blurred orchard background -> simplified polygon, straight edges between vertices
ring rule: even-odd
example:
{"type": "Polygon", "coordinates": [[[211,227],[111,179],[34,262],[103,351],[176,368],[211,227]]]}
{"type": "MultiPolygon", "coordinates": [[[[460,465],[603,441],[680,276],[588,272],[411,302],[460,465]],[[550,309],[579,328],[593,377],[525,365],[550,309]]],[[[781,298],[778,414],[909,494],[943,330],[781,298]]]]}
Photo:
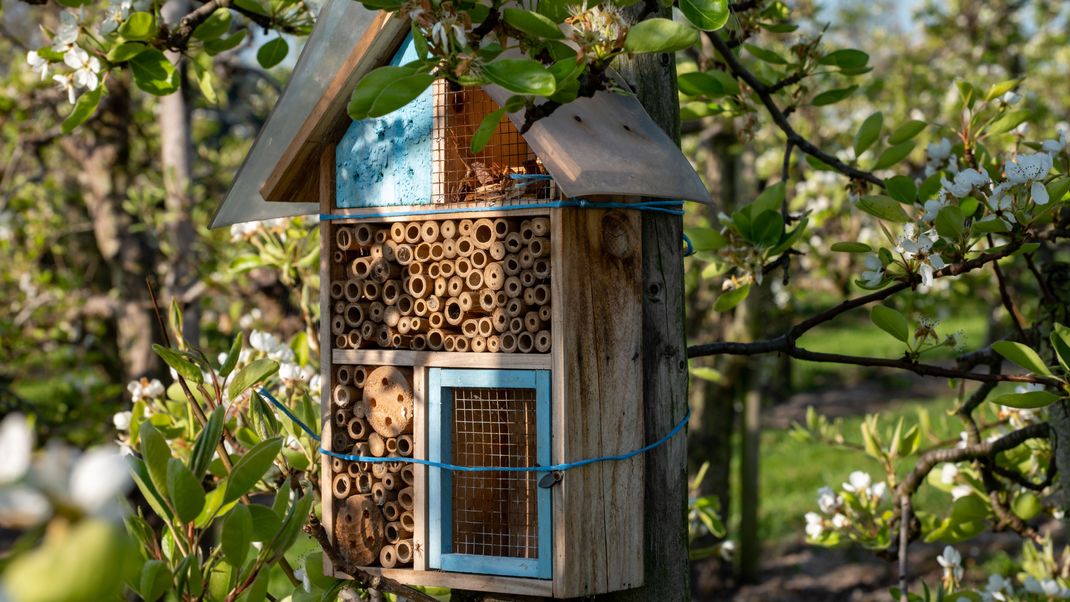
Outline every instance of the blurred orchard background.
{"type": "MultiPolygon", "coordinates": [[[[109,35],[135,9],[130,3],[92,4],[79,13],[51,3],[6,0],[0,9],[0,414],[8,417],[0,434],[0,464],[20,461],[31,429],[36,454],[0,475],[0,574],[51,534],[58,518],[118,514],[110,494],[129,493],[131,509],[146,504],[108,453],[132,444],[143,420],[165,434],[177,456],[188,455],[198,433],[175,374],[152,347],[181,335],[216,372],[197,376],[206,383],[264,358],[279,364],[267,377],[290,403],[318,416],[318,232],[315,218],[296,218],[208,231],[208,222],[283,87],[319,7],[316,2],[274,1],[263,15],[236,1],[232,19],[249,33],[180,63],[178,92],[157,97],[124,71],[111,72],[94,114],[68,133],[72,99],[104,86],[95,57],[64,60],[63,32],[84,17],[86,37],[109,35]]],[[[958,382],[869,366],[817,363],[773,354],[703,356],[690,362],[691,590],[695,600],[887,600],[898,579],[888,473],[906,473],[922,453],[970,439],[955,411],[964,400],[958,382]],[[871,510],[840,511],[846,495],[863,506],[874,500],[871,510]],[[864,514],[876,530],[859,536],[864,514]]],[[[1065,173],[1070,70],[1070,8],[1057,0],[790,0],[756,0],[732,5],[772,25],[747,29],[748,66],[772,76],[814,48],[855,48],[869,55],[861,70],[831,86],[812,73],[777,90],[798,134],[844,162],[914,183],[951,178],[969,163],[960,139],[970,90],[983,101],[1001,142],[989,152],[995,166],[1014,153],[1034,153],[1048,139],[1057,169],[1065,173]],[[878,145],[858,143],[863,122],[877,126],[878,145]]],[[[860,193],[850,180],[798,152],[785,161],[784,134],[746,89],[712,94],[687,74],[719,68],[706,38],[679,54],[682,146],[711,191],[713,206],[689,206],[684,224],[700,252],[685,259],[686,331],[691,343],[762,340],[881,281],[888,264],[835,243],[886,244],[883,222],[853,207],[860,193]],[[795,175],[778,192],[809,224],[793,246],[790,279],[775,265],[735,308],[715,307],[748,260],[722,253],[727,216],[775,186],[789,170],[795,175]]],[[[935,588],[976,590],[975,599],[1054,599],[1068,595],[1062,514],[1049,483],[1025,496],[1015,484],[1005,502],[1031,526],[1027,538],[993,517],[969,461],[937,466],[914,498],[915,512],[939,515],[961,497],[980,499],[982,529],[935,535],[909,549],[913,575],[935,588]]],[[[927,282],[898,307],[927,363],[952,367],[958,355],[1016,335],[1022,318],[1013,315],[990,268],[927,282]]],[[[810,351],[896,359],[905,345],[862,310],[808,331],[797,343],[810,351]]],[[[249,581],[276,599],[335,590],[305,562],[320,555],[310,536],[297,532],[277,554],[255,550],[273,570],[249,581]]],[[[235,400],[207,385],[217,405],[241,403],[239,420],[252,435],[227,443],[232,451],[280,434],[287,460],[276,465],[278,482],[314,463],[314,445],[247,396],[235,400]]],[[[141,549],[163,536],[155,567],[122,577],[144,598],[161,579],[177,589],[186,578],[162,527],[148,517],[141,549]]],[[[986,403],[975,416],[988,438],[1038,421],[1045,413],[986,403]]],[[[1039,314],[1045,306],[1033,274],[1021,264],[1004,274],[1024,314],[1039,314]]],[[[1051,446],[1034,450],[1034,480],[1043,481],[1051,446]]],[[[189,3],[173,0],[163,6],[163,19],[186,13],[189,3]]],[[[1057,243],[1045,252],[1053,265],[1067,256],[1057,243]]],[[[926,536],[940,529],[939,519],[924,519],[926,536]]],[[[98,544],[119,559],[122,544],[98,544]]],[[[1055,280],[1067,286],[1065,262],[1055,280]]]]}

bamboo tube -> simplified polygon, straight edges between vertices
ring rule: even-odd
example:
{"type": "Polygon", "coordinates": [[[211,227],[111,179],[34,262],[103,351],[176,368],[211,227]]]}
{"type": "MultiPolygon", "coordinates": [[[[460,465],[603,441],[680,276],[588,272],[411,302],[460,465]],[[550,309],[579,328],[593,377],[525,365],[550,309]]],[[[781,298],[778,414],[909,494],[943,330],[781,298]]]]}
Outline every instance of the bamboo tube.
{"type": "Polygon", "coordinates": [[[525,288],[521,298],[525,304],[530,307],[535,305],[535,293],[534,288],[525,288]]]}
{"type": "Polygon", "coordinates": [[[373,478],[378,480],[373,485],[373,494],[376,486],[380,486],[384,493],[389,492],[382,486],[381,479],[388,473],[385,463],[379,462],[371,462],[371,471],[373,478]]]}
{"type": "Polygon", "coordinates": [[[384,317],[385,307],[382,303],[376,301],[371,303],[367,307],[367,312],[366,319],[376,323],[381,323],[384,317]]]}
{"type": "Polygon", "coordinates": [[[534,287],[537,281],[537,280],[532,270],[526,269],[521,272],[519,277],[522,285],[526,288],[534,287]]]}
{"type": "Polygon", "coordinates": [[[442,309],[442,302],[440,297],[433,295],[426,297],[427,308],[429,313],[437,312],[442,309]]]}
{"type": "Polygon", "coordinates": [[[374,241],[380,244],[385,243],[389,238],[389,230],[385,229],[374,230],[374,241]]]}
{"type": "Polygon", "coordinates": [[[345,251],[338,250],[333,253],[333,259],[335,264],[344,264],[346,261],[346,255],[345,251]]]}
{"type": "Polygon", "coordinates": [[[422,242],[415,246],[413,256],[414,258],[414,262],[426,263],[431,261],[431,244],[422,242]]]}
{"type": "Polygon", "coordinates": [[[457,229],[456,222],[452,220],[444,220],[439,227],[440,229],[439,234],[444,239],[451,239],[456,235],[457,229]]]}
{"type": "Polygon", "coordinates": [[[349,250],[352,246],[354,241],[353,238],[353,233],[351,229],[346,227],[338,227],[335,236],[335,241],[338,248],[342,250],[349,250]]]}
{"type": "Polygon", "coordinates": [[[351,403],[350,412],[353,417],[360,418],[366,418],[366,407],[363,401],[362,395],[355,400],[351,403]]]}
{"type": "Polygon", "coordinates": [[[448,279],[440,277],[434,280],[433,295],[441,297],[446,296],[447,291],[448,287],[448,279]]]}
{"type": "Polygon", "coordinates": [[[469,351],[470,345],[470,340],[463,336],[456,336],[455,341],[455,351],[460,352],[465,352],[469,351]]]}
{"type": "Polygon", "coordinates": [[[394,305],[402,292],[399,280],[390,280],[382,284],[381,291],[382,302],[387,305],[394,305]]]}
{"type": "Polygon", "coordinates": [[[401,515],[400,521],[404,530],[410,532],[414,532],[415,529],[414,512],[413,510],[404,510],[401,515]]]}
{"type": "Polygon", "coordinates": [[[443,257],[446,259],[452,259],[457,257],[456,240],[452,238],[449,238],[443,241],[443,257]]]}
{"type": "Polygon", "coordinates": [[[425,317],[428,312],[427,308],[426,299],[418,298],[414,300],[413,311],[416,316],[425,317]]]}
{"type": "Polygon", "coordinates": [[[455,247],[457,255],[461,257],[466,257],[470,255],[476,247],[474,242],[469,236],[463,236],[458,238],[455,247]]]}
{"type": "Polygon", "coordinates": [[[339,300],[334,303],[333,307],[333,311],[332,313],[336,315],[345,313],[346,302],[339,300]]]}
{"type": "Polygon", "coordinates": [[[389,327],[384,324],[378,328],[376,340],[379,346],[384,348],[391,346],[392,333],[389,327]]]}
{"type": "Polygon", "coordinates": [[[410,457],[413,452],[413,439],[411,435],[403,434],[395,438],[395,451],[397,455],[404,457],[410,457]]]}
{"type": "Polygon", "coordinates": [[[524,220],[521,225],[520,232],[521,238],[524,243],[529,243],[535,236],[535,234],[532,225],[532,220],[524,220]]]}
{"type": "Polygon", "coordinates": [[[430,258],[435,261],[440,261],[444,259],[445,254],[444,245],[439,242],[431,243],[430,252],[430,258]]]}
{"type": "Polygon", "coordinates": [[[336,428],[345,428],[348,422],[352,418],[346,408],[338,408],[332,413],[333,423],[336,428]]]}
{"type": "Polygon", "coordinates": [[[507,253],[504,243],[496,240],[488,249],[488,253],[493,261],[501,261],[507,253]]]}
{"type": "Polygon", "coordinates": [[[357,389],[353,387],[342,385],[336,385],[332,392],[332,399],[336,406],[343,408],[347,407],[356,400],[359,396],[357,389]]]}
{"type": "Polygon", "coordinates": [[[372,280],[364,280],[362,286],[363,297],[370,301],[378,299],[380,296],[381,288],[379,284],[372,280]]]}
{"type": "Polygon", "coordinates": [[[514,253],[506,256],[502,263],[503,270],[506,276],[511,277],[517,276],[521,271],[519,259],[514,253]]]}
{"type": "Polygon", "coordinates": [[[347,422],[347,433],[353,440],[360,441],[364,439],[368,434],[368,425],[362,418],[354,417],[347,422]]]}
{"type": "Polygon", "coordinates": [[[543,258],[539,258],[533,263],[532,269],[538,279],[543,280],[550,278],[551,274],[551,265],[549,259],[543,258]]]}
{"type": "Polygon", "coordinates": [[[473,228],[473,221],[470,219],[463,219],[458,222],[457,232],[461,237],[470,236],[473,228]]]}
{"type": "Polygon", "coordinates": [[[346,346],[353,349],[359,348],[364,338],[356,331],[350,331],[346,336],[346,346]]]}
{"type": "Polygon", "coordinates": [[[410,244],[414,244],[418,243],[422,240],[420,223],[416,222],[408,222],[404,228],[404,242],[410,244]]]}
{"type": "Polygon", "coordinates": [[[443,347],[445,351],[450,352],[456,352],[456,342],[458,337],[455,335],[445,335],[444,340],[443,347]]]}
{"type": "Polygon", "coordinates": [[[386,539],[393,548],[392,544],[393,544],[401,540],[403,536],[400,521],[392,521],[387,523],[384,532],[386,539]]]}
{"type": "Polygon", "coordinates": [[[346,462],[347,466],[345,468],[345,472],[350,478],[350,482],[351,490],[355,492],[356,484],[356,479],[360,476],[361,472],[357,462],[346,462]]]}
{"type": "Polygon", "coordinates": [[[409,265],[413,260],[413,250],[410,244],[398,244],[395,249],[395,258],[398,263],[404,266],[409,265]]]}
{"type": "Polygon", "coordinates": [[[346,324],[344,319],[341,315],[337,315],[332,317],[331,322],[331,330],[332,334],[338,335],[342,335],[346,330],[346,324]]]}
{"type": "Polygon", "coordinates": [[[509,327],[509,332],[513,334],[518,335],[525,330],[523,317],[518,316],[516,317],[510,318],[509,327]]]}
{"type": "Polygon", "coordinates": [[[385,443],[386,453],[394,457],[397,453],[397,437],[389,437],[385,439],[385,443]]]}
{"type": "Polygon", "coordinates": [[[367,444],[369,453],[373,456],[378,457],[384,456],[386,452],[385,441],[384,437],[377,432],[373,431],[367,435],[367,444]]]}
{"type": "Polygon", "coordinates": [[[525,331],[533,334],[538,332],[541,328],[542,325],[540,320],[536,311],[528,311],[523,318],[525,331]]]}
{"type": "Polygon", "coordinates": [[[552,343],[552,338],[550,332],[547,330],[541,330],[535,334],[534,340],[535,350],[541,353],[545,353],[550,351],[552,343]]]}
{"type": "Polygon", "coordinates": [[[464,291],[465,284],[463,279],[459,276],[453,276],[448,280],[446,294],[451,297],[455,297],[464,291]]]}
{"type": "Polygon", "coordinates": [[[488,317],[483,317],[478,319],[478,332],[479,336],[486,337],[494,334],[494,327],[492,318],[488,317]]]}
{"type": "Polygon", "coordinates": [[[408,565],[412,563],[413,559],[413,545],[411,539],[403,539],[394,544],[396,557],[398,565],[408,565]]]}
{"type": "Polygon", "coordinates": [[[527,249],[535,259],[548,256],[550,252],[550,248],[549,241],[543,238],[536,237],[528,245],[527,249]]]}
{"type": "Polygon", "coordinates": [[[417,317],[410,317],[410,334],[414,334],[420,332],[425,332],[430,329],[428,321],[425,319],[417,317]]]}
{"type": "Polygon", "coordinates": [[[501,290],[504,285],[506,277],[505,271],[502,263],[494,262],[486,265],[482,273],[483,279],[483,285],[488,289],[494,291],[501,290]]]}
{"type": "Polygon", "coordinates": [[[426,335],[421,333],[413,335],[411,342],[412,349],[415,351],[422,351],[427,349],[427,342],[426,335]]]}
{"type": "Polygon", "coordinates": [[[489,313],[494,311],[495,307],[495,296],[493,291],[485,290],[479,294],[479,305],[482,310],[489,313]]]}
{"type": "Polygon", "coordinates": [[[358,327],[364,321],[364,313],[361,306],[356,303],[349,303],[344,306],[343,318],[347,326],[352,327],[358,327]]]}
{"type": "Polygon", "coordinates": [[[347,385],[352,384],[353,372],[351,367],[347,365],[342,365],[337,367],[335,373],[336,381],[340,384],[347,385]]]}
{"type": "Polygon", "coordinates": [[[411,336],[404,335],[396,332],[391,334],[390,345],[392,348],[399,349],[409,349],[411,341],[411,336]]]}
{"type": "Polygon", "coordinates": [[[390,467],[391,466],[387,465],[388,472],[383,476],[382,481],[383,485],[387,490],[394,491],[398,489],[398,483],[400,479],[393,473],[389,471],[390,467]]]}
{"type": "Polygon", "coordinates": [[[465,283],[470,290],[478,290],[482,288],[484,284],[483,275],[483,271],[473,270],[469,272],[465,279],[465,283]]]}
{"type": "Polygon", "coordinates": [[[522,269],[527,270],[532,268],[535,260],[536,259],[529,249],[523,249],[518,255],[518,260],[522,269]]]}
{"type": "Polygon", "coordinates": [[[393,278],[398,278],[400,275],[400,267],[395,263],[389,262],[384,258],[380,258],[374,262],[372,269],[373,277],[380,282],[385,282],[393,278]]]}
{"type": "Polygon", "coordinates": [[[472,270],[482,270],[489,262],[489,255],[487,251],[482,249],[477,249],[469,256],[469,260],[471,263],[472,270]]]}
{"type": "Polygon", "coordinates": [[[356,477],[354,485],[357,492],[363,494],[371,493],[373,482],[371,473],[363,472],[356,477]]]}
{"type": "Polygon", "coordinates": [[[333,434],[332,438],[333,450],[344,453],[350,447],[350,443],[345,432],[337,432],[333,434]]]}
{"type": "Polygon", "coordinates": [[[355,229],[355,240],[358,245],[367,247],[372,244],[377,238],[377,231],[369,224],[358,224],[355,229]]]}
{"type": "Polygon", "coordinates": [[[495,238],[502,239],[506,237],[510,229],[508,221],[504,218],[497,218],[493,220],[493,227],[495,238]]]}
{"type": "Polygon", "coordinates": [[[348,336],[345,334],[336,335],[334,340],[335,348],[342,349],[349,347],[348,336]]]}
{"type": "Polygon", "coordinates": [[[415,254],[415,248],[413,251],[413,260],[406,266],[406,270],[410,276],[420,275],[425,273],[424,264],[416,261],[415,254]]]}
{"type": "Polygon", "coordinates": [[[399,222],[391,224],[389,232],[390,239],[397,243],[405,243],[405,224],[399,222]]]}
{"type": "Polygon", "coordinates": [[[379,558],[380,563],[383,568],[393,568],[397,566],[397,556],[394,545],[390,544],[386,544],[380,549],[379,558]]]}
{"type": "Polygon", "coordinates": [[[361,336],[366,340],[370,341],[375,339],[377,335],[377,330],[376,326],[373,322],[369,321],[365,321],[361,326],[361,336]]]}
{"type": "Polygon", "coordinates": [[[390,522],[398,521],[400,518],[401,509],[396,501],[392,501],[384,503],[382,510],[385,519],[390,522]]]}
{"type": "Polygon", "coordinates": [[[397,462],[390,462],[386,464],[389,473],[396,475],[399,475],[402,469],[407,463],[399,461],[397,462]]]}
{"type": "Polygon", "coordinates": [[[482,336],[475,336],[470,339],[470,348],[472,352],[479,353],[486,351],[486,338],[482,336]]]}
{"type": "Polygon", "coordinates": [[[333,299],[340,299],[344,296],[344,292],[345,282],[337,280],[330,283],[330,294],[333,299]]]}
{"type": "Polygon", "coordinates": [[[362,388],[366,382],[367,374],[367,369],[361,365],[352,369],[352,383],[355,387],[362,388]]]}
{"type": "Polygon", "coordinates": [[[503,290],[507,293],[506,294],[510,299],[514,299],[522,295],[523,287],[520,278],[514,276],[510,276],[505,279],[503,286],[503,290]]]}
{"type": "Polygon", "coordinates": [[[487,351],[493,353],[497,353],[501,351],[500,342],[500,337],[497,335],[493,335],[486,338],[487,351]]]}
{"type": "Polygon", "coordinates": [[[375,244],[368,248],[369,252],[369,256],[376,259],[384,258],[384,253],[382,245],[375,244]]]}
{"type": "Polygon", "coordinates": [[[410,275],[408,279],[405,282],[408,293],[414,297],[419,298],[426,296],[429,291],[429,279],[422,275],[410,275]]]}
{"type": "Polygon", "coordinates": [[[349,265],[348,272],[351,277],[358,279],[364,279],[370,276],[373,259],[369,257],[361,257],[353,260],[349,265]]]}
{"type": "Polygon", "coordinates": [[[397,262],[396,255],[397,243],[390,240],[388,240],[381,244],[383,258],[389,262],[397,262]]]}
{"type": "Polygon", "coordinates": [[[500,348],[503,353],[512,353],[516,351],[517,347],[517,336],[511,333],[507,332],[500,335],[500,348]]]}
{"type": "Polygon", "coordinates": [[[448,324],[455,326],[461,324],[464,318],[464,312],[459,300],[455,297],[451,297],[446,301],[443,314],[448,324]]]}
{"type": "Polygon", "coordinates": [[[504,242],[507,253],[518,253],[523,247],[523,241],[520,234],[516,232],[514,232],[507,235],[504,242]]]}
{"type": "Polygon", "coordinates": [[[469,338],[474,337],[479,335],[479,327],[477,319],[467,319],[462,322],[461,329],[463,335],[469,338]]]}
{"type": "Polygon", "coordinates": [[[440,312],[429,314],[428,319],[428,323],[429,327],[433,330],[440,329],[445,325],[445,318],[444,314],[440,312]]]}
{"type": "Polygon", "coordinates": [[[428,278],[437,278],[442,276],[442,265],[438,262],[433,262],[427,265],[426,274],[428,278]]]}
{"type": "Polygon", "coordinates": [[[535,236],[548,236],[550,229],[550,222],[549,218],[543,217],[536,217],[531,220],[531,227],[532,231],[535,236]]]}
{"type": "Polygon", "coordinates": [[[447,278],[447,279],[455,274],[456,265],[454,261],[448,260],[443,260],[440,264],[440,276],[447,278]]]}
{"type": "Polygon", "coordinates": [[[403,334],[408,334],[411,330],[411,318],[408,316],[402,316],[399,320],[397,327],[398,331],[403,334]]]}
{"type": "Polygon", "coordinates": [[[507,332],[508,328],[509,317],[505,309],[501,308],[495,309],[490,318],[494,332],[499,333],[507,332]]]}
{"type": "Polygon", "coordinates": [[[368,445],[365,441],[360,441],[355,443],[350,451],[350,455],[361,457],[368,457],[368,445]]]}
{"type": "Polygon", "coordinates": [[[332,473],[337,474],[342,472],[346,470],[346,465],[347,463],[339,458],[332,458],[331,466],[332,470],[332,473]]]}
{"type": "Polygon", "coordinates": [[[471,235],[474,244],[481,249],[487,249],[495,240],[495,234],[493,222],[489,219],[485,218],[480,218],[474,223],[471,235]]]}
{"type": "Polygon", "coordinates": [[[454,275],[460,278],[465,278],[472,268],[472,265],[469,259],[465,257],[459,257],[453,261],[454,275]]]}
{"type": "Polygon", "coordinates": [[[520,353],[530,353],[534,347],[534,336],[529,332],[521,332],[517,337],[517,348],[520,353]]]}
{"type": "MultiPolygon", "coordinates": [[[[433,329],[427,333],[427,344],[428,348],[434,351],[437,351],[442,349],[444,345],[444,336],[442,331],[438,329],[433,329]]],[[[442,314],[434,314],[439,316],[442,314]]]]}
{"type": "Polygon", "coordinates": [[[399,296],[396,306],[403,315],[411,315],[413,311],[414,299],[412,295],[407,294],[403,294],[399,296]]]}
{"type": "MultiPolygon", "coordinates": [[[[400,472],[403,482],[407,485],[412,486],[415,480],[414,468],[412,464],[405,464],[400,472]]],[[[399,492],[399,501],[401,498],[401,492],[399,492]]],[[[404,492],[404,489],[401,491],[404,492]]]]}
{"type": "Polygon", "coordinates": [[[414,500],[414,491],[411,486],[400,489],[397,498],[397,502],[401,510],[406,511],[412,511],[415,505],[414,500]]]}
{"type": "Polygon", "coordinates": [[[429,220],[421,223],[421,239],[425,242],[431,243],[437,241],[440,235],[440,227],[438,222],[429,220]]]}
{"type": "Polygon", "coordinates": [[[540,319],[548,323],[551,321],[552,315],[552,306],[548,304],[545,304],[539,307],[538,311],[540,319]]]}
{"type": "Polygon", "coordinates": [[[535,305],[540,306],[546,306],[550,301],[550,287],[544,284],[541,284],[534,287],[534,293],[535,305]]]}
{"type": "Polygon", "coordinates": [[[335,476],[333,481],[332,492],[335,498],[336,499],[343,500],[350,496],[351,490],[351,480],[348,474],[342,473],[335,476]]]}
{"type": "Polygon", "coordinates": [[[385,308],[383,316],[383,323],[392,328],[396,328],[401,317],[401,314],[397,307],[391,305],[385,308]]]}
{"type": "Polygon", "coordinates": [[[497,291],[495,294],[495,305],[500,308],[504,308],[509,299],[507,294],[503,291],[497,291]]]}

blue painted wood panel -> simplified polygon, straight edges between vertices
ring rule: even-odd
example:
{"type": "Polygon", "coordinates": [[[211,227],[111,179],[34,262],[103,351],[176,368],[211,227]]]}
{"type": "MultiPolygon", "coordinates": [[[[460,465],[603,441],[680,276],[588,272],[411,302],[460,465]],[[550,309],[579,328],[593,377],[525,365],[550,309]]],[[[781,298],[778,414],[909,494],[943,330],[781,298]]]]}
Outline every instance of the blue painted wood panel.
{"type": "MultiPolygon", "coordinates": [[[[538,558],[530,559],[484,556],[453,553],[451,543],[453,529],[452,486],[451,472],[431,467],[428,477],[429,530],[428,551],[429,568],[458,572],[548,579],[552,577],[552,497],[550,489],[537,488],[538,530],[538,558]]],[[[453,388],[522,388],[536,390],[537,463],[542,466],[551,465],[550,371],[529,370],[456,369],[431,368],[428,377],[428,456],[431,461],[452,462],[453,388]]]]}
{"type": "MultiPolygon", "coordinates": [[[[433,105],[432,90],[429,86],[417,99],[400,109],[382,117],[352,122],[336,149],[336,187],[338,207],[348,208],[429,204],[432,190],[431,175],[433,105]]],[[[402,65],[418,59],[416,51],[410,36],[391,60],[391,65],[402,65]]]]}

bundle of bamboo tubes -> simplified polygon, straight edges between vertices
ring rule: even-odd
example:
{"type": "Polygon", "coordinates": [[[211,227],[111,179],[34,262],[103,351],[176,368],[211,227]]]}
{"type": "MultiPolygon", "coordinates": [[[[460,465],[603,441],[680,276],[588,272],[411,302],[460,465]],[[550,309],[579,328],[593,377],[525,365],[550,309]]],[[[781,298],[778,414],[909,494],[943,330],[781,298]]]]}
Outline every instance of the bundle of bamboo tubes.
{"type": "MultiPolygon", "coordinates": [[[[412,464],[405,462],[357,462],[334,458],[331,463],[331,489],[335,504],[334,530],[340,553],[356,566],[371,566],[377,563],[386,568],[411,566],[413,557],[414,507],[414,473],[412,464]]],[[[334,370],[331,393],[332,448],[335,452],[364,457],[412,457],[414,450],[412,433],[413,405],[412,369],[387,366],[373,367],[369,366],[339,365],[334,370]]]]}
{"type": "Polygon", "coordinates": [[[546,353],[551,348],[550,225],[549,217],[489,218],[333,225],[333,256],[329,325],[336,349],[376,348],[463,352],[546,353]]]}

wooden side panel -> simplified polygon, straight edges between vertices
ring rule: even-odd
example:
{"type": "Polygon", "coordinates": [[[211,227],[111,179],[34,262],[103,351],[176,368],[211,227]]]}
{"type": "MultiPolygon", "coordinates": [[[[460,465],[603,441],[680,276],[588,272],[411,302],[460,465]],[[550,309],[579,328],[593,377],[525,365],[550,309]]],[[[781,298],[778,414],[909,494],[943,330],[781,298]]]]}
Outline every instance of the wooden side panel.
{"type": "MultiPolygon", "coordinates": [[[[554,406],[555,463],[628,452],[643,446],[641,345],[642,333],[642,279],[641,230],[638,211],[561,209],[555,212],[552,226],[554,369],[554,406]]],[[[577,597],[637,587],[643,584],[643,458],[638,457],[622,462],[602,462],[569,471],[556,487],[554,531],[554,597],[577,597]]]]}
{"type": "MultiPolygon", "coordinates": [[[[329,293],[331,271],[330,234],[330,222],[322,219],[319,224],[319,230],[321,242],[320,271],[320,316],[319,333],[321,391],[321,441],[330,442],[333,436],[332,429],[330,394],[332,374],[329,293]]],[[[321,213],[331,213],[335,191],[334,180],[335,165],[333,145],[328,145],[321,154],[319,165],[319,200],[321,213]]],[[[321,498],[323,504],[322,521],[327,534],[333,540],[333,520],[334,514],[332,485],[333,477],[330,457],[321,453],[321,498]]],[[[324,553],[323,565],[325,575],[333,575],[333,567],[329,558],[324,553]]]]}
{"type": "MultiPolygon", "coordinates": [[[[415,529],[413,537],[413,570],[424,570],[427,566],[427,467],[421,464],[414,464],[414,523],[415,529]]],[[[414,395],[414,420],[413,437],[414,441],[413,458],[427,459],[427,369],[418,360],[414,365],[413,373],[414,395]]]]}

